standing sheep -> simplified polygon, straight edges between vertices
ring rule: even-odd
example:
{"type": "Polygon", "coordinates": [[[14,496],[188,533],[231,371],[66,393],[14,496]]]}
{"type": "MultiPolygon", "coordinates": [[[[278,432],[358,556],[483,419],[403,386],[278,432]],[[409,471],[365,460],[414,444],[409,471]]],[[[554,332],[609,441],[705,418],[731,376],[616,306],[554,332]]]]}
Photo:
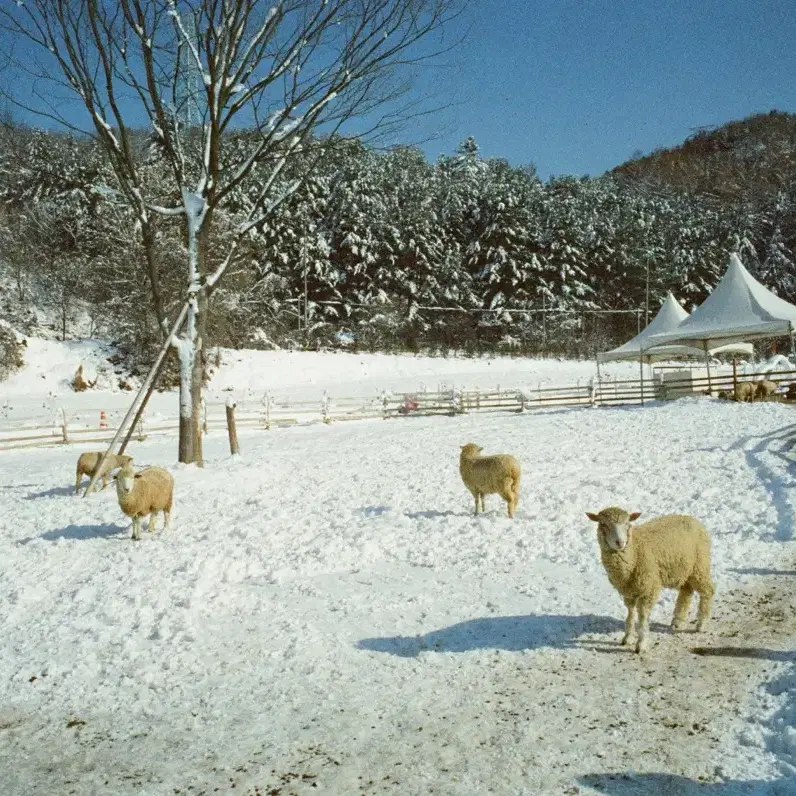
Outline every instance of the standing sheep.
{"type": "Polygon", "coordinates": [[[756,384],[755,396],[756,400],[761,401],[768,400],[771,396],[775,396],[777,392],[777,383],[767,380],[762,380],[756,384]]]}
{"type": "Polygon", "coordinates": [[[734,395],[735,401],[740,402],[753,402],[756,394],[756,385],[752,382],[738,382],[735,388],[734,395]]]}
{"type": "Polygon", "coordinates": [[[479,514],[479,500],[481,512],[485,511],[484,504],[484,495],[498,493],[507,503],[509,518],[513,518],[518,502],[521,472],[520,465],[516,458],[507,454],[502,454],[484,457],[480,455],[482,448],[473,443],[469,443],[461,447],[460,462],[460,472],[463,482],[475,499],[475,514],[479,514]]]}
{"type": "MultiPolygon", "coordinates": [[[[92,477],[103,454],[102,452],[83,452],[78,459],[76,468],[75,495],[79,492],[82,476],[86,474],[92,477]]],[[[102,479],[103,489],[107,487],[108,477],[112,471],[127,464],[132,461],[132,457],[126,455],[110,454],[109,453],[102,465],[102,469],[100,475],[102,479]]]]}
{"type": "Polygon", "coordinates": [[[156,527],[157,511],[164,511],[164,529],[168,528],[173,500],[173,477],[164,469],[157,467],[149,467],[137,473],[133,470],[132,463],[128,461],[115,477],[119,505],[123,512],[133,520],[132,539],[140,540],[141,517],[151,514],[147,530],[152,533],[156,527]]]}
{"type": "Polygon", "coordinates": [[[623,598],[628,611],[622,645],[629,644],[632,636],[634,613],[638,610],[636,653],[645,652],[649,646],[649,615],[663,588],[679,589],[672,622],[673,631],[679,630],[686,621],[691,599],[695,590],[700,596],[696,631],[702,631],[708,622],[715,588],[710,575],[710,537],[705,528],[693,517],[686,515],[668,515],[654,519],[634,528],[630,524],[640,516],[640,512],[629,513],[621,508],[609,507],[596,514],[587,511],[587,517],[598,524],[597,530],[602,562],[610,582],[623,598]]]}

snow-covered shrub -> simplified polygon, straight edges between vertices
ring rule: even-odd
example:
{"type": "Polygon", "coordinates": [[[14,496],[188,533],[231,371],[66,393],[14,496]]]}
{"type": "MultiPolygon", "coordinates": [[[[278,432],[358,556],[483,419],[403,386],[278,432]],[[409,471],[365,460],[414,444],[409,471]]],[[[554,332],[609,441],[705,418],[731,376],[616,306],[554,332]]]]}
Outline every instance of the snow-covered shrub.
{"type": "Polygon", "coordinates": [[[4,322],[0,320],[0,381],[4,380],[15,371],[21,368],[24,364],[24,360],[23,355],[26,345],[24,338],[20,338],[12,328],[4,322]]]}

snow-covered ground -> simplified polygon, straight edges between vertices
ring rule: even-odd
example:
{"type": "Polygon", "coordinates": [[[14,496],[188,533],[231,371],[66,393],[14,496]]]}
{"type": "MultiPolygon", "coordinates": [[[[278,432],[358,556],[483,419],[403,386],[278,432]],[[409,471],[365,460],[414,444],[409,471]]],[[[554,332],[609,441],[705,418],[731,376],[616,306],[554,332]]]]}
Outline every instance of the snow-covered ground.
{"type": "MultiPolygon", "coordinates": [[[[533,389],[540,387],[586,384],[597,374],[594,361],[490,357],[472,358],[460,356],[446,358],[404,355],[235,350],[221,349],[221,365],[214,370],[205,396],[210,408],[222,406],[230,393],[234,393],[240,412],[262,411],[265,392],[281,403],[313,402],[318,408],[325,391],[333,404],[345,398],[360,399],[363,404],[379,398],[384,392],[396,393],[445,390],[533,389]]],[[[118,390],[118,377],[108,359],[114,350],[99,341],[61,342],[28,337],[25,367],[0,384],[0,429],[59,423],[63,409],[70,424],[97,426],[100,410],[105,412],[111,427],[122,417],[132,401],[132,393],[118,390]],[[81,363],[87,380],[98,380],[95,389],[75,394],[68,385],[81,363]]],[[[152,394],[145,416],[146,425],[176,418],[178,409],[176,391],[152,394]]],[[[602,376],[611,379],[637,379],[638,363],[622,362],[603,365],[602,376]]]]}
{"type": "MultiPolygon", "coordinates": [[[[223,435],[208,436],[206,469],[174,466],[175,441],[153,440],[131,447],[137,462],[167,465],[177,479],[173,527],[134,544],[111,489],[85,499],[72,495],[76,448],[0,452],[0,794],[312,794],[637,794],[794,793],[793,608],[787,604],[794,560],[794,482],[789,450],[794,410],[782,404],[741,405],[703,398],[637,408],[549,410],[517,415],[371,421],[241,433],[242,457],[229,458],[223,435]],[[583,513],[614,503],[643,513],[694,512],[713,533],[717,615],[710,633],[672,637],[664,630],[674,602],[670,593],[656,609],[653,652],[642,658],[618,646],[624,607],[600,567],[594,528],[583,513]],[[510,522],[495,495],[477,519],[457,470],[459,445],[469,441],[519,456],[525,470],[518,516],[510,522]]],[[[293,368],[281,366],[289,387],[316,386],[350,359],[338,354],[313,377],[311,360],[291,355],[293,368]]],[[[493,362],[470,376],[500,381],[536,363],[493,362]]],[[[418,379],[391,364],[382,379],[418,379]]],[[[250,371],[243,361],[234,386],[250,371]]]]}

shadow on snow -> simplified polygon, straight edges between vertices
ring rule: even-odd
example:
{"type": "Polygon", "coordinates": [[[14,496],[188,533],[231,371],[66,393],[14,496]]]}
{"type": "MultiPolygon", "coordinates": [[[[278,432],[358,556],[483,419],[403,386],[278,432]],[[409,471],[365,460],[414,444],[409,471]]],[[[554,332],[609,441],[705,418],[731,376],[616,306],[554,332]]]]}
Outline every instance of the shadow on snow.
{"type": "Polygon", "coordinates": [[[19,544],[26,544],[37,539],[48,541],[57,541],[61,539],[82,540],[98,539],[114,537],[123,533],[128,529],[115,525],[108,524],[100,525],[72,525],[45,532],[37,537],[30,537],[20,540],[19,544]]]}
{"type": "MultiPolygon", "coordinates": [[[[74,485],[66,486],[55,487],[44,491],[31,493],[25,496],[25,500],[33,500],[46,497],[62,496],[75,495],[74,485]]],[[[88,486],[88,481],[85,481],[84,486],[88,486]]]]}
{"type": "Polygon", "coordinates": [[[707,796],[780,796],[796,793],[796,779],[790,778],[771,781],[761,780],[737,780],[709,783],[678,775],[654,772],[650,773],[604,773],[588,774],[578,778],[580,784],[607,796],[696,796],[701,793],[707,796]]]}
{"type": "Polygon", "coordinates": [[[581,646],[575,641],[585,633],[607,634],[623,630],[625,625],[617,619],[603,616],[587,615],[574,616],[542,614],[540,615],[485,617],[466,621],[418,636],[399,636],[363,639],[357,642],[357,648],[378,652],[383,652],[402,657],[414,657],[423,652],[456,653],[487,649],[500,649],[510,651],[521,651],[549,647],[559,648],[581,646]]]}

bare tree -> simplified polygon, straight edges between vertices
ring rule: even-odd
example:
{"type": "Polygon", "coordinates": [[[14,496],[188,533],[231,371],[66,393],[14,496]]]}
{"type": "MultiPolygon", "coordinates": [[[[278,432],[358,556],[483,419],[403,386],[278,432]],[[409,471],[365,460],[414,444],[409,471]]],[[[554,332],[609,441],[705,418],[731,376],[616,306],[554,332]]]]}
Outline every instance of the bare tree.
{"type": "Polygon", "coordinates": [[[243,238],[264,226],[278,205],[298,187],[345,125],[357,117],[366,133],[389,130],[408,115],[425,111],[408,93],[410,76],[419,64],[449,49],[441,34],[462,11],[462,0],[210,0],[2,0],[0,24],[19,46],[10,63],[38,78],[26,81],[26,96],[12,96],[11,102],[75,129],[79,126],[65,112],[77,97],[87,111],[92,135],[101,142],[117,181],[108,191],[133,208],[145,252],[154,313],[165,337],[169,329],[154,242],[157,216],[180,216],[184,225],[186,270],[185,295],[189,308],[184,328],[171,340],[181,361],[179,461],[202,463],[200,411],[208,301],[230,265],[243,238]],[[147,123],[172,188],[167,196],[152,187],[136,128],[147,123]],[[220,253],[210,245],[215,226],[234,198],[238,209],[234,231],[220,253]],[[232,132],[243,129],[249,133],[244,148],[232,132]],[[300,158],[304,170],[289,169],[300,158]]]}

